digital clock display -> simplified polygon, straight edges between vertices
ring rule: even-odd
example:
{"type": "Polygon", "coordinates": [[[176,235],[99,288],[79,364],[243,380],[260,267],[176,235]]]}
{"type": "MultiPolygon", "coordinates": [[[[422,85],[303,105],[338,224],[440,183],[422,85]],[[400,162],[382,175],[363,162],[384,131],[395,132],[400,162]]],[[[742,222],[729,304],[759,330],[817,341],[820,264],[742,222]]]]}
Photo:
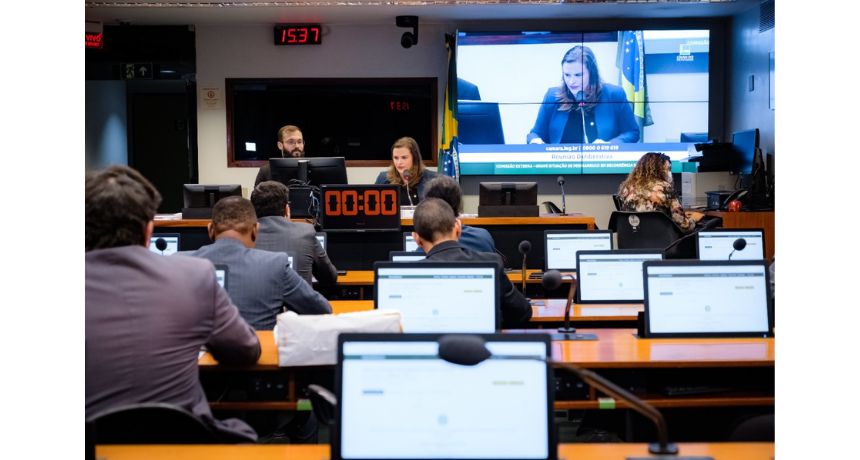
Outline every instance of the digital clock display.
{"type": "Polygon", "coordinates": [[[321,39],[322,33],[320,24],[276,24],[274,28],[274,41],[275,45],[316,45],[321,44],[321,39]]]}
{"type": "Polygon", "coordinates": [[[321,189],[322,224],[324,231],[400,231],[399,187],[395,185],[323,185],[321,189]]]}

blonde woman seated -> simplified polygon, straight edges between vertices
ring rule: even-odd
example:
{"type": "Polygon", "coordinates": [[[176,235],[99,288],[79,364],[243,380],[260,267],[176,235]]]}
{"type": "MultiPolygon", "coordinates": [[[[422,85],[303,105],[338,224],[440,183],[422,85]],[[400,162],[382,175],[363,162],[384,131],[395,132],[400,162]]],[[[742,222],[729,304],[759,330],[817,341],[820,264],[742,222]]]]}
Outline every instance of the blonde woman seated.
{"type": "Polygon", "coordinates": [[[392,184],[401,186],[400,205],[405,206],[417,205],[424,197],[426,184],[438,174],[424,167],[418,143],[412,137],[401,137],[392,146],[392,163],[386,171],[380,172],[375,182],[377,184],[392,184]]]}

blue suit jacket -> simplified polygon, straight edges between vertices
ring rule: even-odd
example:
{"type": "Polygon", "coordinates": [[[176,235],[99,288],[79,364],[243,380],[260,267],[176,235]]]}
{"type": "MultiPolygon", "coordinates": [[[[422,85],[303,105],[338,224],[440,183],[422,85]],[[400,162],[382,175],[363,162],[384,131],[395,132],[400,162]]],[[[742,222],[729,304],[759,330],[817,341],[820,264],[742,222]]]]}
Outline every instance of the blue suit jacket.
{"type": "Polygon", "coordinates": [[[248,248],[240,241],[232,238],[220,238],[214,243],[185,254],[205,258],[216,264],[222,264],[228,267],[227,292],[243,317],[254,328],[260,330],[272,330],[276,322],[276,315],[282,311],[284,304],[290,310],[300,314],[324,314],[331,313],[330,304],[290,267],[287,254],[282,252],[273,252],[248,248]]]}
{"type": "MultiPolygon", "coordinates": [[[[611,84],[603,84],[600,97],[594,110],[594,118],[599,138],[610,143],[630,143],[639,141],[639,128],[631,107],[622,88],[611,84]]],[[[545,95],[534,126],[527,137],[527,143],[538,136],[546,143],[559,145],[569,116],[573,115],[580,116],[578,112],[558,112],[559,103],[555,95],[556,88],[550,88],[545,95]]]]}

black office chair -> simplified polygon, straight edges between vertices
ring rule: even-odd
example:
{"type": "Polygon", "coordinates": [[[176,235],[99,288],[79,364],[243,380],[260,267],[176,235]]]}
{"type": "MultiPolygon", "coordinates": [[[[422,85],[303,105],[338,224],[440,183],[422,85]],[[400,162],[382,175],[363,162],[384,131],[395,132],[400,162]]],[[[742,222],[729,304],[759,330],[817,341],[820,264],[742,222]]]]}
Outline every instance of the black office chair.
{"type": "Polygon", "coordinates": [[[659,249],[664,252],[664,257],[668,259],[685,258],[695,258],[695,233],[686,233],[667,215],[658,211],[637,212],[629,211],[613,211],[610,217],[609,229],[617,234],[617,249],[659,249]]]}
{"type": "Polygon", "coordinates": [[[728,442],[775,442],[775,414],[767,414],[752,417],[737,425],[729,437],[728,442]]]}
{"type": "Polygon", "coordinates": [[[335,416],[335,411],[337,404],[336,396],[326,388],[316,384],[311,384],[307,386],[307,394],[311,402],[313,413],[319,422],[329,426],[333,424],[335,416]]]}
{"type": "Polygon", "coordinates": [[[620,197],[616,194],[612,194],[612,197],[613,201],[616,211],[621,211],[622,209],[622,202],[620,197]]]}
{"type": "Polygon", "coordinates": [[[243,441],[215,432],[196,416],[183,408],[171,404],[159,403],[141,403],[112,408],[95,415],[87,420],[88,429],[92,429],[94,433],[93,437],[96,444],[211,444],[243,441]]]}

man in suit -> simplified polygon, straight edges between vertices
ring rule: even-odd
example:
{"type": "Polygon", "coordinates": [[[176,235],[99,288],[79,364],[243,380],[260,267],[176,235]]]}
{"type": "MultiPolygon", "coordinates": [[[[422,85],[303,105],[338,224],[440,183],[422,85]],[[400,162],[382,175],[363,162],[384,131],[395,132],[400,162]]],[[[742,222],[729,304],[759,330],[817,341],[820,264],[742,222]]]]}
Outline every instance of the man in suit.
{"type": "Polygon", "coordinates": [[[147,246],[154,227],[153,219],[162,196],[139,172],[124,166],[114,166],[87,175],[85,208],[86,248],[85,320],[86,342],[85,378],[87,419],[108,409],[131,404],[153,402],[174,404],[191,412],[214,429],[233,439],[253,442],[258,437],[251,427],[238,419],[216,420],[212,415],[198,377],[198,354],[203,346],[224,364],[247,365],[255,363],[260,356],[260,344],[254,331],[242,318],[226,292],[217,284],[213,265],[208,261],[185,257],[166,257],[150,251],[147,246]]]}
{"type": "MultiPolygon", "coordinates": [[[[278,139],[277,144],[281,157],[288,158],[290,157],[297,158],[305,156],[303,135],[299,128],[293,125],[285,125],[279,129],[277,136],[278,139]]],[[[260,169],[255,180],[255,186],[261,182],[271,180],[270,164],[266,163],[260,169]]]]}
{"type": "Polygon", "coordinates": [[[289,188],[276,181],[264,181],[257,185],[250,196],[259,222],[259,230],[256,242],[256,248],[269,251],[277,251],[286,253],[292,257],[292,268],[311,285],[313,276],[320,284],[337,284],[337,271],[317,239],[314,227],[310,224],[290,222],[289,188]]]}
{"type": "Polygon", "coordinates": [[[524,327],[533,315],[530,303],[513,285],[504,272],[503,265],[500,256],[494,253],[475,252],[465,248],[458,243],[461,232],[461,225],[450,206],[443,200],[436,198],[426,198],[416,207],[413,218],[414,228],[413,237],[418,245],[427,253],[426,261],[491,261],[497,264],[498,287],[501,296],[502,328],[511,328],[524,327]]]}
{"type": "MultiPolygon", "coordinates": [[[[462,207],[462,192],[458,183],[452,178],[448,176],[438,176],[429,182],[425,193],[425,197],[430,198],[430,197],[442,199],[451,207],[455,214],[455,218],[459,218],[459,212],[462,207]]],[[[461,231],[458,242],[461,246],[472,251],[496,253],[496,250],[493,238],[487,230],[482,228],[467,226],[461,224],[461,231]]]]}
{"type": "Polygon", "coordinates": [[[208,226],[209,238],[215,242],[187,254],[208,259],[214,263],[226,265],[228,269],[228,292],[242,315],[256,330],[272,330],[276,322],[276,315],[280,313],[285,305],[290,310],[300,314],[322,314],[331,313],[331,307],[328,301],[318,293],[291,268],[286,253],[254,249],[259,227],[254,209],[250,201],[241,197],[233,196],[220,199],[213,208],[212,219],[208,226]]]}

